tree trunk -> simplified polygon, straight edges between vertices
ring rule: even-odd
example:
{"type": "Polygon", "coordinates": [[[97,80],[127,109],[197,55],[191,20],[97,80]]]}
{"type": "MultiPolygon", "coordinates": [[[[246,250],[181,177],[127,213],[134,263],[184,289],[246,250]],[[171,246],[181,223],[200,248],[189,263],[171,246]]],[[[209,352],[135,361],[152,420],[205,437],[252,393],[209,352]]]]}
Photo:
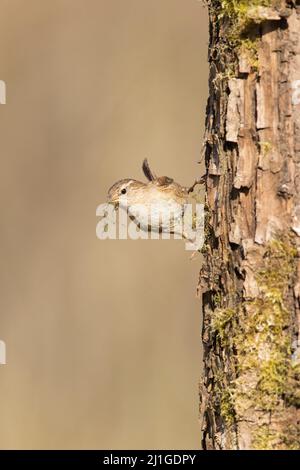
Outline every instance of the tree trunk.
{"type": "Polygon", "coordinates": [[[204,264],[200,274],[200,285],[203,301],[203,325],[204,367],[200,410],[204,449],[300,449],[300,370],[299,319],[300,275],[300,1],[244,0],[210,0],[208,4],[210,27],[209,61],[210,67],[205,143],[206,189],[206,206],[204,264]]]}

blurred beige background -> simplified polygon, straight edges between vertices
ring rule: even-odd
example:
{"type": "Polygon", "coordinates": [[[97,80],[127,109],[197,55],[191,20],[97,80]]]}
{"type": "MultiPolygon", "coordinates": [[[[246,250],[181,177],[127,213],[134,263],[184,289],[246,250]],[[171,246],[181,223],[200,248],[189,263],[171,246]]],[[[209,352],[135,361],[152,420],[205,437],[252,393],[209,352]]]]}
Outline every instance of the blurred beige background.
{"type": "Polygon", "coordinates": [[[207,17],[200,1],[192,0],[0,0],[0,78],[7,83],[7,105],[0,105],[1,167],[0,197],[1,223],[0,338],[7,343],[7,366],[0,366],[0,445],[1,449],[22,448],[157,448],[199,448],[198,401],[198,383],[201,365],[200,304],[195,295],[200,260],[191,262],[182,241],[98,241],[95,235],[97,205],[105,201],[107,189],[118,179],[126,177],[142,178],[141,161],[147,155],[155,172],[172,176],[183,184],[191,184],[200,168],[196,163],[200,154],[207,89],[207,17]]]}

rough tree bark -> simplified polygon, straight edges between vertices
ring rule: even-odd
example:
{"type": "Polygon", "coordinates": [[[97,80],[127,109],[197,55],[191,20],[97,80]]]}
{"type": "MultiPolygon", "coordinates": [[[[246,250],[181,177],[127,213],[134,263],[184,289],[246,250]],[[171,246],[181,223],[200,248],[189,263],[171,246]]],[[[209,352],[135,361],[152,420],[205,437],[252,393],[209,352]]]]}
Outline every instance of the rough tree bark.
{"type": "Polygon", "coordinates": [[[248,0],[208,0],[210,28],[209,63],[210,67],[205,143],[206,187],[206,207],[204,261],[199,284],[203,300],[203,317],[204,373],[200,394],[201,402],[200,412],[202,423],[203,449],[300,449],[300,384],[299,309],[300,285],[300,1],[248,0]]]}

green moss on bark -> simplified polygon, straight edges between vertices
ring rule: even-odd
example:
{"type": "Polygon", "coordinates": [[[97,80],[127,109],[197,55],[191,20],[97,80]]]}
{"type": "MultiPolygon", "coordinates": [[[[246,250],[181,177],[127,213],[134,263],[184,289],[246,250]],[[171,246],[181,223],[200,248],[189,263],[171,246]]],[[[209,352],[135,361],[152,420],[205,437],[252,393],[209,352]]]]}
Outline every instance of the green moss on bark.
{"type": "MultiPolygon", "coordinates": [[[[293,360],[291,347],[292,341],[292,334],[288,327],[291,323],[290,312],[288,301],[289,289],[293,282],[296,270],[296,261],[297,251],[291,237],[280,237],[268,243],[264,256],[264,264],[257,274],[256,279],[260,293],[257,298],[243,303],[234,308],[220,308],[221,296],[216,294],[218,301],[211,320],[211,328],[213,334],[223,350],[235,351],[235,370],[236,378],[229,380],[225,376],[216,378],[219,383],[217,401],[220,407],[221,415],[225,418],[226,422],[231,424],[249,409],[254,409],[260,412],[274,413],[280,406],[300,406],[300,364],[293,360]]],[[[258,430],[254,440],[254,447],[264,449],[278,445],[278,439],[281,439],[271,426],[263,424],[258,430]]],[[[289,448],[286,444],[282,441],[283,448],[289,448]]]]}
{"type": "Polygon", "coordinates": [[[214,2],[213,1],[208,4],[215,10],[215,19],[222,24],[221,38],[224,37],[224,47],[229,48],[237,54],[247,55],[248,61],[250,65],[254,70],[258,68],[258,50],[260,38],[258,25],[264,21],[264,17],[260,17],[259,10],[262,7],[267,8],[276,4],[276,0],[222,0],[214,2]]]}

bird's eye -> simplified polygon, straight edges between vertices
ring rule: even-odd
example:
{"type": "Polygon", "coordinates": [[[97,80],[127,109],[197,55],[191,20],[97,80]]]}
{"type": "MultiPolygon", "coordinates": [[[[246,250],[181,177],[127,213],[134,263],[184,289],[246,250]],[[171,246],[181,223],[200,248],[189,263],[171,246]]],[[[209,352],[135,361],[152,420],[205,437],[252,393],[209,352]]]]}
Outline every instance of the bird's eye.
{"type": "Polygon", "coordinates": [[[121,191],[121,194],[126,194],[126,192],[127,192],[125,188],[124,187],[121,191]]]}

